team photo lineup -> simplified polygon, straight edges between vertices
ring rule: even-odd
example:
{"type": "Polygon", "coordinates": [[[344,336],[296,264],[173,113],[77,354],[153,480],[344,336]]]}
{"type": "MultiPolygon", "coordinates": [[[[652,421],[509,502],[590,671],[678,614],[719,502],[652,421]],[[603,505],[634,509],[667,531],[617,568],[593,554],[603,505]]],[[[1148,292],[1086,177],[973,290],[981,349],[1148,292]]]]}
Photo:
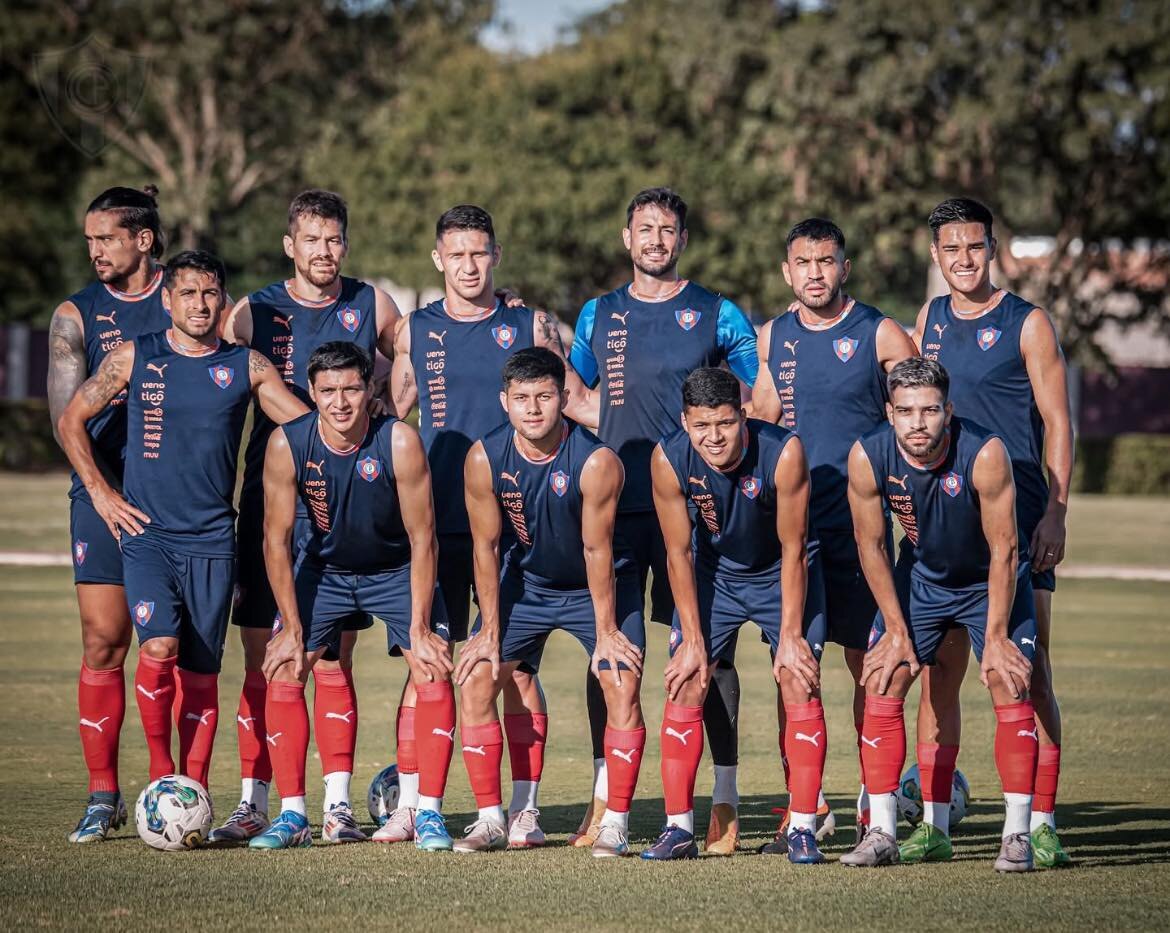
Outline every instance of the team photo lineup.
{"type": "MultiPolygon", "coordinates": [[[[292,198],[283,245],[292,275],[246,296],[232,295],[222,259],[201,249],[166,253],[157,188],[110,187],[93,198],[83,220],[94,280],[58,306],[51,319],[48,397],[55,437],[74,468],[68,523],[83,650],[76,709],[89,793],[69,843],[103,843],[130,820],[155,849],[281,849],[369,841],[465,854],[545,846],[538,802],[550,716],[539,673],[549,635],[562,630],[578,642],[593,765],[581,767],[582,819],[568,842],[598,857],[669,861],[741,853],[738,641],[767,643],[776,691],[776,759],[788,799],[772,839],[752,849],[799,865],[826,863],[820,842],[842,828],[821,788],[829,744],[858,763],[855,839],[841,866],[873,867],[952,860],[951,829],[966,813],[971,791],[957,764],[963,718],[959,698],[972,653],[991,701],[1003,818],[997,873],[1071,866],[1055,824],[1062,732],[1049,655],[1055,568],[1063,561],[1074,443],[1065,360],[1049,313],[994,283],[994,216],[978,200],[947,198],[923,220],[947,293],[922,306],[912,331],[850,293],[846,234],[828,218],[794,222],[775,259],[793,302],[758,329],[735,301],[686,278],[687,202],[667,186],[634,193],[616,230],[632,264],[628,282],[581,307],[570,342],[557,315],[533,307],[494,276],[507,235],[481,206],[456,204],[436,219],[431,255],[444,297],[417,309],[399,307],[385,289],[342,273],[350,239],[344,197],[316,188],[292,198]],[[368,652],[385,625],[388,678],[402,681],[394,722],[368,715],[395,752],[367,789],[352,782],[360,702],[352,671],[359,640],[368,652]],[[208,779],[220,716],[234,708],[241,795],[230,816],[213,817],[208,779]],[[118,753],[130,692],[150,757],[136,806],[121,790],[118,753]],[[821,694],[822,666],[844,663],[853,681],[852,734],[829,736],[821,694]],[[459,750],[478,811],[462,834],[447,827],[443,796],[459,750]],[[640,790],[664,800],[660,835],[644,847],[631,842],[630,817],[640,790]],[[241,695],[220,697],[219,673],[234,628],[244,651],[241,695]],[[709,824],[695,824],[695,788],[705,746],[715,768],[709,824]],[[325,804],[318,824],[305,802],[311,749],[320,759],[325,804]],[[907,749],[906,695],[918,681],[917,747],[907,749]],[[660,734],[647,736],[644,704],[662,711],[660,734]],[[138,646],[132,683],[124,670],[132,641],[138,646]],[[512,786],[507,800],[501,775],[506,747],[512,786]],[[647,663],[648,650],[669,652],[665,665],[647,663]],[[375,830],[363,829],[362,794],[375,830]]],[[[968,702],[966,717],[990,717],[968,702]]]]}

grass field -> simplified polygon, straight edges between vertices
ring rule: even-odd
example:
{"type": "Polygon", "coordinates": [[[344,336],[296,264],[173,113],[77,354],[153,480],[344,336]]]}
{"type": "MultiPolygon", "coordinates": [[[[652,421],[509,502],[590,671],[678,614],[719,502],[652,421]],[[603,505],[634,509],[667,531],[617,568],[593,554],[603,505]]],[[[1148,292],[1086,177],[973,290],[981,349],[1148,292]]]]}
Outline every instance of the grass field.
{"type": "MultiPolygon", "coordinates": [[[[77,621],[68,568],[0,568],[0,729],[5,741],[0,763],[0,916],[10,929],[253,929],[340,923],[353,927],[546,929],[575,927],[675,929],[954,928],[973,929],[1164,928],[1170,901],[1170,733],[1165,714],[1170,698],[1169,584],[1078,580],[1063,582],[1057,595],[1056,682],[1065,714],[1064,772],[1058,809],[1063,841],[1079,863],[1073,870],[1001,878],[990,869],[998,846],[1001,811],[991,750],[992,718],[985,693],[972,675],[964,696],[967,718],[960,764],[973,786],[972,812],[955,834],[957,859],[950,865],[857,872],[832,864],[804,869],[751,853],[775,829],[770,807],[781,802],[771,684],[765,647],[749,637],[741,640],[740,666],[744,687],[741,783],[744,850],[732,859],[653,865],[634,860],[599,862],[564,845],[588,798],[589,750],[582,684],[585,660],[577,644],[558,634],[550,644],[542,674],[550,708],[550,737],[542,796],[543,822],[553,841],[548,850],[464,857],[369,845],[270,853],[228,851],[163,854],[145,848],[128,827],[100,847],[70,847],[64,839],[82,809],[85,779],[76,726],[77,621]]],[[[1071,557],[1081,563],[1166,563],[1169,502],[1085,499],[1073,505],[1071,557]]],[[[359,646],[357,669],[361,706],[356,789],[391,758],[391,722],[405,667],[384,657],[380,635],[368,634],[359,646]]],[[[67,550],[61,478],[0,478],[0,494],[8,504],[2,549],[67,550]]],[[[831,741],[825,789],[844,826],[851,826],[857,767],[843,664],[829,653],[825,696],[831,741]]],[[[630,828],[639,847],[655,835],[663,813],[656,751],[666,630],[652,627],[645,698],[651,738],[630,828]]],[[[224,715],[211,781],[218,814],[230,812],[238,793],[234,730],[224,715]]],[[[133,799],[146,773],[146,749],[131,699],[123,735],[122,788],[133,799]]],[[[453,832],[470,822],[473,805],[461,761],[456,757],[446,807],[453,832]]],[[[230,641],[220,690],[225,711],[234,708],[241,678],[239,645],[230,641]]],[[[696,817],[705,824],[711,775],[703,766],[696,817]]],[[[826,847],[832,862],[849,846],[851,829],[826,847]]],[[[310,813],[319,812],[322,791],[310,781],[310,813]]]]}

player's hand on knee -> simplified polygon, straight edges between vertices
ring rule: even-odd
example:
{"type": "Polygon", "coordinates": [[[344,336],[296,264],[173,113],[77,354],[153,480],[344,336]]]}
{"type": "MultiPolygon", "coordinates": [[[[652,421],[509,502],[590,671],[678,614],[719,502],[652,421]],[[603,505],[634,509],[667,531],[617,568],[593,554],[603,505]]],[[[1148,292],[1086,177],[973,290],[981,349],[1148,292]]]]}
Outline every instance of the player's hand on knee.
{"type": "Polygon", "coordinates": [[[774,660],[773,673],[775,681],[779,684],[782,670],[786,669],[799,680],[802,686],[810,693],[815,693],[819,688],[819,665],[807,641],[802,637],[789,637],[781,636],[778,649],[774,660]]]}
{"type": "Polygon", "coordinates": [[[906,665],[910,670],[911,676],[917,676],[921,669],[911,642],[905,637],[887,632],[864,657],[860,681],[862,687],[870,686],[871,678],[877,678],[876,684],[877,692],[883,695],[887,692],[893,677],[899,667],[906,665]]]}
{"type": "Polygon", "coordinates": [[[675,701],[687,683],[697,676],[703,692],[707,689],[709,677],[709,665],[705,646],[701,643],[684,640],[676,650],[665,670],[664,679],[667,696],[671,703],[675,701]]]}
{"type": "Polygon", "coordinates": [[[608,662],[610,675],[618,686],[622,684],[619,664],[623,664],[637,676],[641,676],[643,663],[642,652],[619,630],[615,628],[598,636],[591,662],[591,670],[600,682],[602,675],[599,664],[603,661],[608,662]]]}
{"type": "Polygon", "coordinates": [[[410,649],[418,670],[427,681],[445,680],[452,672],[454,664],[447,650],[448,642],[431,630],[416,631],[412,630],[410,636],[410,649]]]}
{"type": "Polygon", "coordinates": [[[986,641],[981,662],[980,678],[985,687],[990,687],[989,677],[992,673],[996,673],[1015,699],[1019,699],[1027,694],[1031,680],[1032,666],[1016,644],[1005,637],[986,641]]]}
{"type": "Polygon", "coordinates": [[[144,531],[143,525],[150,523],[150,519],[145,513],[131,505],[117,492],[111,488],[91,493],[91,498],[95,509],[107,525],[115,539],[120,538],[121,532],[125,531],[132,536],[136,536],[144,531]]]}
{"type": "Polygon", "coordinates": [[[492,682],[498,681],[500,670],[500,654],[498,638],[485,634],[481,631],[471,636],[461,649],[458,663],[454,666],[453,679],[456,684],[462,686],[478,664],[484,661],[490,665],[492,682]]]}
{"type": "Polygon", "coordinates": [[[304,647],[301,632],[290,628],[286,625],[282,630],[270,639],[266,647],[262,668],[266,680],[271,682],[280,668],[287,664],[291,664],[295,679],[302,680],[304,673],[304,647]]]}

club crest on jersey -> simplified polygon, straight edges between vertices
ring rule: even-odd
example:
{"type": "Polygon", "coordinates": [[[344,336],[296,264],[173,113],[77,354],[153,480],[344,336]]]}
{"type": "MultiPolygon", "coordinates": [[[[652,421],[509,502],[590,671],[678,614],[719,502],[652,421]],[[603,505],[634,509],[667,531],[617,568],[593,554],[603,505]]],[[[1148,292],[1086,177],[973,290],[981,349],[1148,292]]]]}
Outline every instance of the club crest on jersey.
{"type": "Polygon", "coordinates": [[[492,336],[500,347],[505,350],[509,349],[515,341],[518,332],[516,328],[511,327],[506,324],[501,324],[491,329],[492,336]]]}
{"type": "Polygon", "coordinates": [[[231,384],[234,378],[234,369],[223,365],[216,365],[208,369],[211,380],[218,387],[222,389],[228,388],[231,384]]]}
{"type": "Polygon", "coordinates": [[[137,603],[133,609],[134,621],[140,625],[144,625],[148,623],[152,617],[155,607],[155,602],[142,600],[137,603]]]}
{"type": "Polygon", "coordinates": [[[977,331],[977,342],[980,349],[986,351],[995,345],[1000,337],[1002,332],[992,326],[988,326],[977,331]]]}
{"type": "Polygon", "coordinates": [[[845,337],[833,341],[833,349],[839,359],[843,362],[847,362],[854,356],[859,344],[858,340],[849,337],[845,337]]]}
{"type": "Polygon", "coordinates": [[[569,486],[569,478],[567,474],[559,470],[552,473],[549,480],[551,488],[559,497],[563,497],[568,490],[569,486]]]}
{"type": "Polygon", "coordinates": [[[380,475],[380,460],[370,457],[365,457],[357,462],[356,467],[358,473],[361,478],[368,482],[374,482],[380,475]]]}
{"type": "Polygon", "coordinates": [[[336,313],[337,317],[342,326],[348,331],[352,333],[356,331],[360,325],[361,321],[361,313],[360,309],[349,307],[340,308],[336,313]]]}
{"type": "Polygon", "coordinates": [[[671,651],[675,650],[682,641],[682,634],[680,629],[672,627],[670,632],[669,641],[669,647],[671,651]]]}
{"type": "Polygon", "coordinates": [[[680,309],[675,311],[676,320],[680,327],[685,331],[690,331],[698,324],[701,318],[701,312],[690,308],[680,309]]]}
{"type": "Polygon", "coordinates": [[[963,483],[962,477],[954,472],[950,472],[941,478],[939,482],[942,487],[943,491],[953,498],[957,496],[961,491],[963,483]]]}
{"type": "Polygon", "coordinates": [[[74,558],[77,566],[81,566],[84,564],[87,552],[88,546],[87,542],[81,541],[77,541],[74,545],[74,558]]]}
{"type": "Polygon", "coordinates": [[[755,476],[745,476],[740,478],[739,485],[740,491],[750,500],[756,499],[761,491],[762,484],[759,478],[755,476]]]}
{"type": "Polygon", "coordinates": [[[867,644],[867,648],[872,649],[880,638],[882,633],[875,624],[871,626],[868,636],[867,644]]]}

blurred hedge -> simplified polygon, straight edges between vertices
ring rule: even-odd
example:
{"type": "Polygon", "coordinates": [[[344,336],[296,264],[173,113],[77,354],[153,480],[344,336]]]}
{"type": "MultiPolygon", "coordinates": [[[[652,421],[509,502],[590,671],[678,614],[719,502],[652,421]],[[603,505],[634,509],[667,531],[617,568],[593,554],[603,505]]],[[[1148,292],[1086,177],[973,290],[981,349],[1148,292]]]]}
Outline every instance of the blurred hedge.
{"type": "Polygon", "coordinates": [[[0,469],[32,472],[55,468],[68,468],[68,461],[53,437],[47,400],[37,399],[18,402],[0,399],[0,469]]]}

